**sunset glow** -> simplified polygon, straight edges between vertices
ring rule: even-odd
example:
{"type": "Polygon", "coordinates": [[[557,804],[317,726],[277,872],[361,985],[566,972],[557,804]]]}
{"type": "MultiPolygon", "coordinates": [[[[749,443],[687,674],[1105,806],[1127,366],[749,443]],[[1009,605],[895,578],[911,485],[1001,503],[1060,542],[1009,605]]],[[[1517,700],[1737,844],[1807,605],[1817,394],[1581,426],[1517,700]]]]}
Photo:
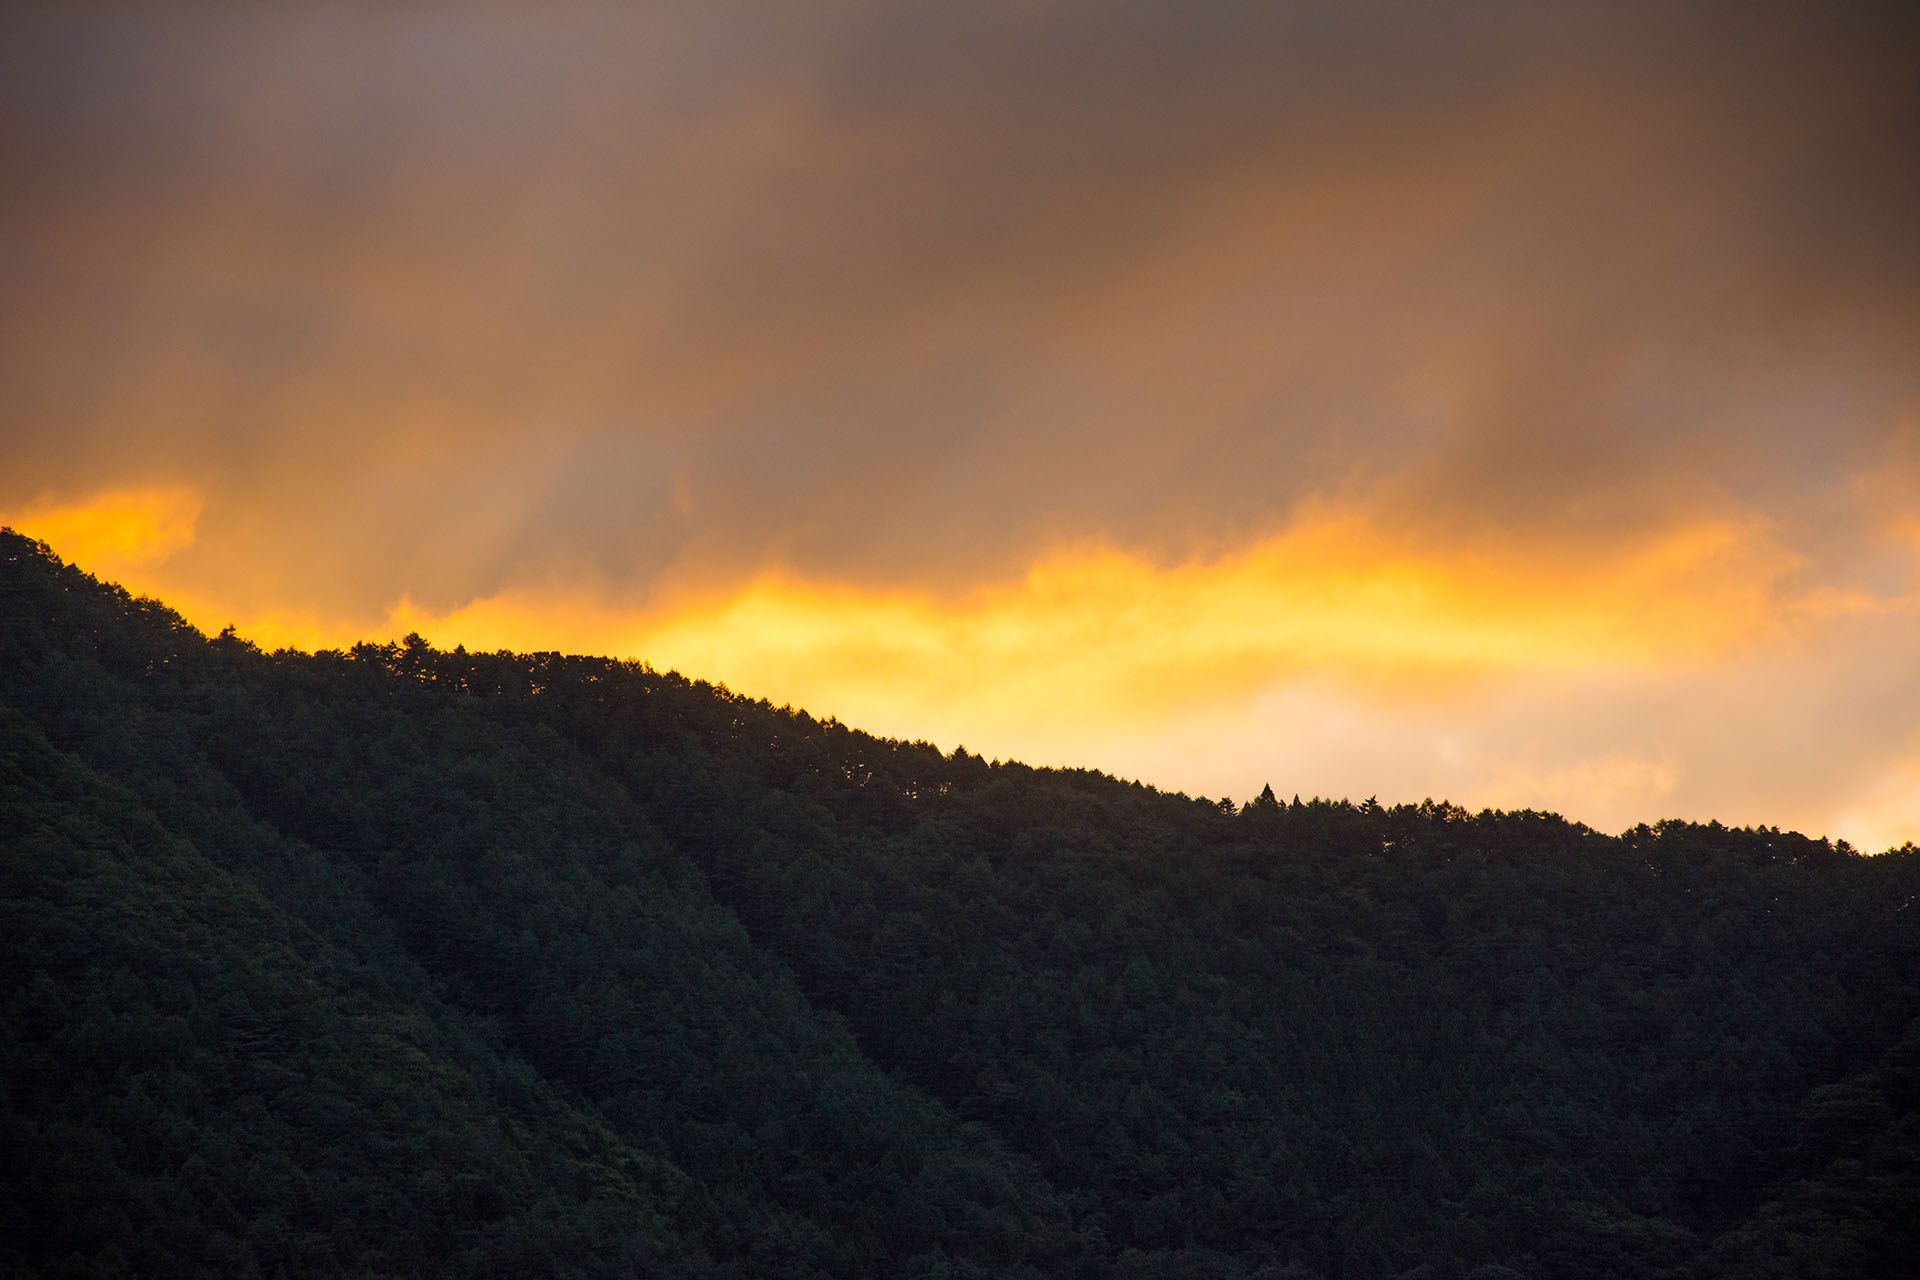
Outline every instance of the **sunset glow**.
{"type": "Polygon", "coordinates": [[[1920,837],[1920,223],[1905,28],[1875,10],[1739,24],[1720,6],[1611,24],[1591,14],[1443,31],[1370,4],[1280,17],[1227,5],[1184,23],[1142,6],[1090,50],[1049,7],[846,6],[811,19],[723,6],[511,16],[487,9],[117,14],[53,5],[12,15],[0,261],[14,294],[1,361],[0,517],[82,567],[268,647],[340,647],[417,631],[440,645],[619,654],[892,735],[1243,799],[1257,790],[1549,808],[1608,829],[1670,816],[1788,825],[1878,849],[1920,837]]]}

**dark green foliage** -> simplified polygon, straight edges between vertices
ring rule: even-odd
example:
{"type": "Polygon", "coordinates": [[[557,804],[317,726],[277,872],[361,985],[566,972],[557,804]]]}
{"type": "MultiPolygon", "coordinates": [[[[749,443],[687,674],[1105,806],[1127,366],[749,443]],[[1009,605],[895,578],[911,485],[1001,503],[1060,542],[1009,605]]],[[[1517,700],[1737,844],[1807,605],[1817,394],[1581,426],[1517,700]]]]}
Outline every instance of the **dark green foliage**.
{"type": "Polygon", "coordinates": [[[91,580],[9,533],[0,550],[0,1272],[32,1274],[1361,1277],[1904,1275],[1920,1251],[1920,852],[1873,857],[1777,831],[1665,824],[1610,839],[1547,815],[1280,801],[1269,789],[1240,811],[1079,772],[1040,771],[883,740],[629,663],[547,655],[440,653],[416,641],[319,655],[263,654],[91,580]]]}

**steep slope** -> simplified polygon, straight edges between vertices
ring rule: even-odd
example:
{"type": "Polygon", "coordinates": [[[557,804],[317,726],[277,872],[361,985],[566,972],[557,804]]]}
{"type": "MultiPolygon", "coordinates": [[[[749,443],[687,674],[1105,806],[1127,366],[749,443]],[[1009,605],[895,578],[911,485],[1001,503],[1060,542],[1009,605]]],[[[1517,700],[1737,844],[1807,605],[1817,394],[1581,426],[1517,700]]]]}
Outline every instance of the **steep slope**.
{"type": "Polygon", "coordinates": [[[434,998],[422,974],[369,935],[358,957],[342,950],[162,825],[136,797],[50,745],[14,712],[0,713],[0,966],[7,974],[0,1159],[8,1189],[6,1239],[15,1269],[40,1260],[81,1275],[312,1270],[401,1275],[439,1267],[475,1274],[524,1274],[604,1244],[634,1261],[671,1255],[689,1181],[658,1156],[641,1153],[556,1095],[533,1073],[502,1060],[473,1025],[434,998]]]}
{"type": "MultiPolygon", "coordinates": [[[[237,1083],[231,1095],[311,1149],[338,1134],[381,1151],[337,1150],[368,1199],[314,1205],[315,1221],[372,1213],[359,1252],[297,1261],[276,1249],[278,1195],[228,1225],[243,1241],[234,1256],[307,1274],[415,1273],[426,1258],[450,1273],[523,1274],[555,1235],[574,1234],[583,1273],[619,1274],[636,1254],[635,1236],[665,1195],[684,1244],[657,1262],[665,1274],[879,1275],[950,1250],[1016,1275],[1034,1250],[1056,1271],[1073,1247],[1063,1214],[1021,1162],[866,1062],[838,1018],[810,1007],[779,963],[756,951],[736,921],[707,894],[700,873],[662,844],[640,813],[545,727],[489,724],[473,705],[362,665],[344,674],[263,659],[233,642],[206,643],[171,619],[32,556],[8,562],[5,696],[71,753],[66,768],[123,779],[122,806],[149,806],[212,887],[195,894],[249,894],[261,913],[186,933],[177,944],[196,973],[241,986],[243,1003],[267,1016],[305,972],[273,978],[273,928],[311,937],[388,991],[397,1012],[450,1010],[474,1032],[480,1057],[524,1094],[561,1100],[585,1125],[645,1152],[667,1190],[623,1187],[634,1212],[601,1214],[576,1179],[545,1173],[514,1185],[546,1200],[491,1234],[459,1219],[460,1206],[412,1190],[409,1178],[470,1183],[486,1172],[464,1156],[392,1132],[391,1115],[436,1134],[433,1111],[383,1095],[388,1067],[343,1048],[342,1062],[371,1072],[362,1114],[308,1116],[280,1095],[237,1083]]],[[[34,900],[28,886],[68,881],[44,835],[76,802],[42,770],[24,772],[9,806],[7,864],[21,873],[13,910],[72,936],[123,931],[85,913],[89,896],[34,900]]],[[[60,954],[26,932],[18,944],[30,989],[106,988],[95,1018],[106,1025],[162,1020],[199,993],[193,975],[126,990],[114,952],[51,971],[60,954]]],[[[35,1264],[95,1178],[76,1167],[69,1196],[18,1227],[14,1248],[35,1264]]],[[[20,1039],[46,1071],[83,1052],[47,1021],[20,1039]]],[[[158,908],[146,882],[131,883],[101,910],[141,928],[158,908]]],[[[457,1096],[456,1065],[427,1054],[418,1070],[457,1096]]],[[[325,994],[314,1016],[361,1023],[358,1007],[325,994]]],[[[200,1143],[185,1137],[149,1162],[156,1178],[200,1143]]],[[[17,1145],[23,1181],[49,1149],[38,1141],[17,1145]]],[[[283,1026],[272,1043],[296,1054],[310,1036],[283,1026]]],[[[71,1124],[82,1124],[87,1100],[108,1103],[88,1086],[72,1099],[71,1124]]],[[[199,1121],[162,1110],[154,1124],[190,1131],[199,1121]]],[[[73,856],[129,858],[82,842],[73,856]]],[[[562,1140],[569,1117],[560,1114],[541,1136],[562,1140]]],[[[303,1066],[286,1088],[304,1101],[303,1066]]],[[[219,1059],[221,1040],[195,1060],[219,1059]]]]}
{"type": "Polygon", "coordinates": [[[1380,1276],[1898,1274],[1913,1242],[1913,1056],[1920,997],[1920,854],[1869,858],[1787,833],[1667,824],[1611,839],[1542,814],[1471,815],[1444,805],[1255,804],[1239,812],[1086,773],[1034,770],[867,736],[630,663],[550,655],[442,653],[415,641],[322,655],[262,654],[230,636],[211,640],[10,534],[0,536],[0,714],[5,716],[4,900],[7,1256],[16,1269],[416,1274],[1380,1276]]]}

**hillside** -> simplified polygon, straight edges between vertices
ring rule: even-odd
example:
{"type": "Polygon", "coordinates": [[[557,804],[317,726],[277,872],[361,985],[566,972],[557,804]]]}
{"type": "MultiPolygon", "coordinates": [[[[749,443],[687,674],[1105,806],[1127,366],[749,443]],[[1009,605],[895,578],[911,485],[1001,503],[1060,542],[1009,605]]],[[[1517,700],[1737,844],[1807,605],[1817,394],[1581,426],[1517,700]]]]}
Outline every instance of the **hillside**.
{"type": "Polygon", "coordinates": [[[320,654],[263,653],[61,564],[43,545],[0,533],[0,1273],[53,1275],[1368,1278],[1897,1276],[1920,1257],[1920,850],[1874,857],[1781,831],[1667,823],[1610,838],[1546,814],[1271,799],[1233,809],[1085,772],[1037,770],[875,737],[634,663],[546,654],[439,652],[417,641],[320,654]]]}

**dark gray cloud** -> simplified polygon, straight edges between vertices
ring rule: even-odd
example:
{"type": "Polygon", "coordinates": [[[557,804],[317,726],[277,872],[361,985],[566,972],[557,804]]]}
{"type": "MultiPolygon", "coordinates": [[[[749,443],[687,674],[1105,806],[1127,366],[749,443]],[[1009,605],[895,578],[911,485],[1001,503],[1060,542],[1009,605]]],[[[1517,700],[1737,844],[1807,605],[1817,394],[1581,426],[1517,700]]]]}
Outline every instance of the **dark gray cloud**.
{"type": "Polygon", "coordinates": [[[1050,540],[1101,539],[1171,557],[1278,528],[1306,495],[1369,494],[1392,519],[1435,538],[1562,539],[1585,546],[1704,507],[1762,512],[1843,578],[1885,516],[1850,501],[1920,400],[1919,25],[1910,6],[1369,4],[702,6],[679,9],[11,6],[1,20],[0,389],[8,408],[2,501],[164,479],[207,492],[192,568],[250,598],[369,609],[407,592],[433,606],[558,577],[640,594],[666,574],[737,574],[773,562],[821,576],[944,584],[1009,571],[1050,540]]]}

